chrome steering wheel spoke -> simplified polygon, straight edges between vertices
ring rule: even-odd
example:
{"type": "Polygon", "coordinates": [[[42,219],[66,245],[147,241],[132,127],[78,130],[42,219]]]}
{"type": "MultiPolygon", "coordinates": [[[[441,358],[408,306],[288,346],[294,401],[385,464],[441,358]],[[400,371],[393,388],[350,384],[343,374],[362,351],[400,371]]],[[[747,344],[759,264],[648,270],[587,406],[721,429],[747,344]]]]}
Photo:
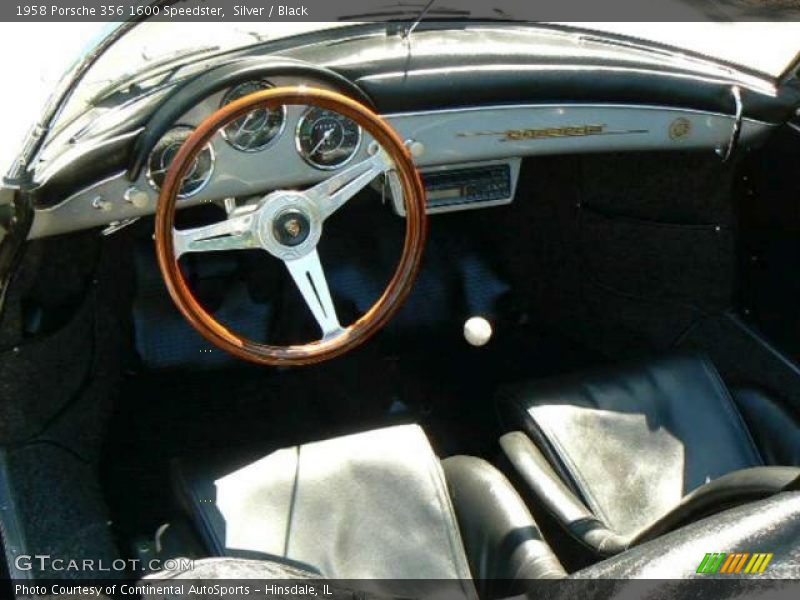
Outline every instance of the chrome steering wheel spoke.
{"type": "Polygon", "coordinates": [[[185,230],[173,230],[173,248],[176,259],[184,254],[257,248],[265,250],[283,262],[322,332],[322,341],[339,336],[345,331],[339,321],[324,271],[317,250],[323,222],[378,176],[396,167],[384,149],[374,146],[368,158],[343,170],[330,178],[304,191],[278,190],[262,198],[260,202],[247,208],[234,208],[226,220],[209,225],[185,230]]]}
{"type": "Polygon", "coordinates": [[[373,155],[362,161],[345,169],[339,173],[312,187],[305,191],[303,195],[316,205],[322,219],[325,220],[340,208],[350,199],[379,175],[394,168],[394,163],[385,151],[381,148],[377,148],[373,155]]]}
{"type": "Polygon", "coordinates": [[[299,258],[284,261],[290,274],[295,282],[308,307],[319,325],[323,335],[323,340],[334,337],[342,333],[343,329],[339,321],[317,250],[315,249],[299,258]]]}
{"type": "Polygon", "coordinates": [[[173,229],[173,247],[176,260],[184,254],[218,251],[239,250],[261,247],[255,231],[256,216],[252,213],[240,215],[233,215],[223,221],[209,225],[190,229],[182,230],[173,229]]]}

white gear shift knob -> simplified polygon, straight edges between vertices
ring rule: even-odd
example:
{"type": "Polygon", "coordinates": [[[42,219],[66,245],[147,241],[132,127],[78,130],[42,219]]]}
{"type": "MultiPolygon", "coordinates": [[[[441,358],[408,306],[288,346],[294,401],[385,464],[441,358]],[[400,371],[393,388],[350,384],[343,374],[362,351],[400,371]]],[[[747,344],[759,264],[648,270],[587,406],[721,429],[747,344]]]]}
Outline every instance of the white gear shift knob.
{"type": "Polygon", "coordinates": [[[488,320],[482,317],[472,317],[465,322],[464,327],[464,336],[466,340],[470,345],[478,347],[485,345],[491,339],[493,332],[492,327],[488,320]]]}

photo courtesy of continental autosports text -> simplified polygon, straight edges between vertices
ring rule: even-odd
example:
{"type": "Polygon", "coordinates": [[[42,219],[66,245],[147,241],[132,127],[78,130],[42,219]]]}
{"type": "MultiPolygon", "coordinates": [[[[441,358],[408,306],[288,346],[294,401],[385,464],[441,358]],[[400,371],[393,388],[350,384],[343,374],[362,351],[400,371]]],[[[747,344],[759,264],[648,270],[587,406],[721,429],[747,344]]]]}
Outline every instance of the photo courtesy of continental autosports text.
{"type": "Polygon", "coordinates": [[[17,0],[0,4],[0,544],[0,598],[19,600],[518,600],[788,600],[800,597],[800,98],[800,0],[283,0],[17,0]]]}
{"type": "Polygon", "coordinates": [[[257,597],[290,597],[299,599],[334,596],[333,592],[328,584],[293,584],[283,585],[267,582],[253,585],[216,583],[202,584],[180,583],[173,584],[145,583],[128,584],[124,583],[108,584],[100,586],[93,584],[67,584],[63,583],[43,585],[16,584],[14,591],[17,597],[67,596],[72,598],[153,597],[193,597],[197,598],[212,597],[226,598],[257,597]]]}

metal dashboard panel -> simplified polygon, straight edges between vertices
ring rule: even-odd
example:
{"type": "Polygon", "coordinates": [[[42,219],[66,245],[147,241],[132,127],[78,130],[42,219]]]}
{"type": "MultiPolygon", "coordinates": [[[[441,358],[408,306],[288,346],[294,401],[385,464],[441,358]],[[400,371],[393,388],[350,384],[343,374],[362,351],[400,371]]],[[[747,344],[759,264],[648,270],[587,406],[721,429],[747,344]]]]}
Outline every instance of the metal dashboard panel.
{"type": "MultiPolygon", "coordinates": [[[[730,115],[657,107],[617,105],[538,105],[446,110],[433,113],[409,113],[389,115],[391,122],[405,138],[418,140],[425,144],[427,150],[419,164],[440,164],[546,154],[563,154],[597,152],[703,149],[724,149],[730,139],[735,120],[730,115]]],[[[755,141],[759,133],[767,133],[770,124],[745,120],[743,124],[743,143],[755,141]]]]}
{"type": "MultiPolygon", "coordinates": [[[[652,106],[608,105],[521,105],[488,107],[391,114],[385,116],[405,139],[419,142],[425,149],[416,161],[421,168],[542,155],[600,152],[671,150],[726,150],[736,120],[730,115],[652,106]]],[[[285,131],[275,144],[262,152],[238,153],[218,136],[213,141],[216,158],[216,168],[209,184],[196,196],[180,201],[180,206],[190,206],[228,197],[265,193],[273,189],[307,186],[332,175],[336,171],[320,171],[304,162],[295,149],[294,132],[302,110],[298,107],[290,107],[285,131]]],[[[131,183],[122,172],[80,191],[53,207],[37,211],[29,238],[36,238],[105,225],[154,213],[158,195],[143,177],[131,183]],[[147,194],[147,200],[136,205],[125,200],[125,192],[133,185],[147,194]]],[[[744,146],[756,144],[774,125],[744,118],[739,143],[744,146]]],[[[192,125],[198,123],[218,106],[219,99],[213,97],[188,113],[179,123],[192,125]]],[[[365,157],[370,138],[365,135],[355,160],[365,157]]]]}

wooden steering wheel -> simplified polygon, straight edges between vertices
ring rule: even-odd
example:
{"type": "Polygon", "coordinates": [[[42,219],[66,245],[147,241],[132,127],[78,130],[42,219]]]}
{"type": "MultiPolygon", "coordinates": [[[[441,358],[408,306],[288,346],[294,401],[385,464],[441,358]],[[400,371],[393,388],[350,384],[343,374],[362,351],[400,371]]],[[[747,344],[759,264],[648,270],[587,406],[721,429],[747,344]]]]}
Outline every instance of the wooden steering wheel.
{"type": "Polygon", "coordinates": [[[166,176],[156,213],[155,242],[160,269],[171,297],[188,322],[205,338],[219,348],[240,358],[264,365],[305,365],[329,360],[361,345],[393,316],[409,293],[418,272],[427,233],[424,189],[409,152],[400,137],[385,120],[358,102],[334,92],[302,87],[281,87],[255,93],[224,106],[201,123],[179,150],[166,176]],[[175,230],[174,223],[176,201],[184,179],[192,167],[196,158],[216,134],[229,124],[257,109],[273,109],[287,105],[310,105],[332,110],[354,121],[373,139],[366,159],[343,169],[331,177],[303,191],[280,190],[269,193],[255,204],[233,210],[224,221],[188,230],[175,230]],[[186,253],[249,249],[258,248],[283,261],[321,330],[321,339],[304,345],[276,346],[263,344],[244,338],[218,322],[194,297],[177,262],[186,253]],[[317,251],[325,220],[379,175],[393,170],[402,189],[406,215],[404,246],[396,270],[381,296],[361,318],[345,328],[340,324],[317,251]]]}

